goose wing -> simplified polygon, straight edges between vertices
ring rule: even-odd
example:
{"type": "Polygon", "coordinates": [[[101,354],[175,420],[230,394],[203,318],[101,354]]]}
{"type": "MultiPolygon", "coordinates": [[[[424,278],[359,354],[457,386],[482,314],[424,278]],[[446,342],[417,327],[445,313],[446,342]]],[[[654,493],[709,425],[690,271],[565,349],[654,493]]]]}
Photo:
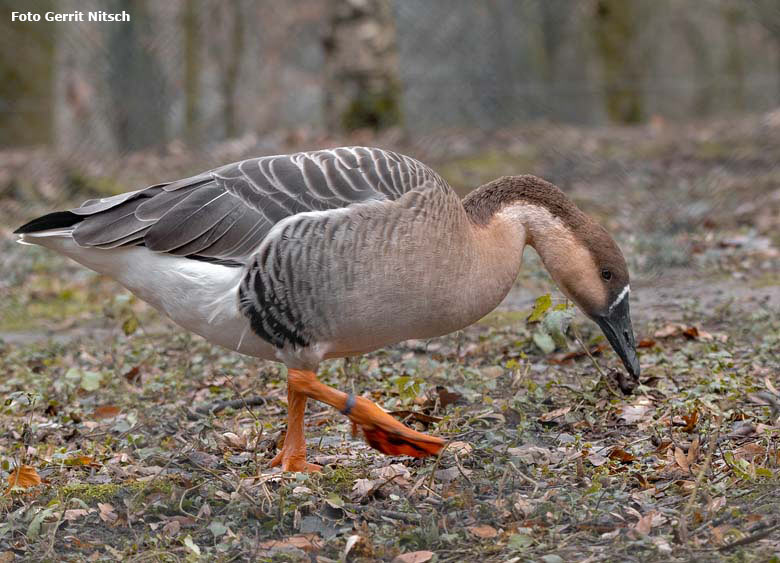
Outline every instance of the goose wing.
{"type": "Polygon", "coordinates": [[[334,210],[369,201],[392,201],[413,190],[428,189],[450,191],[446,182],[431,169],[414,159],[392,152],[374,148],[351,147],[256,158],[231,164],[188,178],[98,200],[90,200],[70,212],[82,218],[73,231],[73,238],[79,245],[107,248],[129,245],[144,245],[153,251],[245,264],[272,228],[283,219],[305,212],[334,210]]]}

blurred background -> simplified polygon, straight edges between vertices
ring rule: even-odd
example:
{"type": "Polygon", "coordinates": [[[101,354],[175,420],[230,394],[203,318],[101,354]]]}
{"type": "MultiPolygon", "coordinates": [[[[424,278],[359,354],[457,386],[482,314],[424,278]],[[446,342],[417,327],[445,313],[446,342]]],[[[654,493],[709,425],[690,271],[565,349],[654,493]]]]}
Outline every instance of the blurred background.
{"type": "MultiPolygon", "coordinates": [[[[670,280],[731,279],[721,292],[745,291],[744,279],[762,279],[762,287],[777,287],[780,203],[780,7],[778,0],[293,0],[168,0],[0,0],[0,226],[7,264],[24,261],[9,233],[19,224],[44,211],[78,204],[82,200],[186,176],[246,157],[350,144],[376,145],[413,155],[436,168],[462,194],[502,174],[535,173],[557,184],[616,234],[641,285],[666,286],[670,280]],[[130,23],[11,23],[10,11],[128,11],[130,23]]],[[[27,278],[6,274],[0,288],[27,278]]]]}

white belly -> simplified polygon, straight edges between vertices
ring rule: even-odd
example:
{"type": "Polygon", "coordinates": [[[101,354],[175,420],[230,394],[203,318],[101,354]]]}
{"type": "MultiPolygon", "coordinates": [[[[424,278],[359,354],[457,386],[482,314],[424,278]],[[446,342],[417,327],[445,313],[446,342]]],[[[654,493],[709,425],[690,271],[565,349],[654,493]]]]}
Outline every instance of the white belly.
{"type": "Polygon", "coordinates": [[[199,261],[167,254],[151,252],[144,247],[133,246],[113,249],[87,248],[78,246],[69,236],[45,236],[23,235],[21,242],[42,245],[57,251],[93,270],[113,278],[140,298],[153,306],[181,326],[220,346],[252,356],[277,360],[274,348],[252,332],[247,318],[240,313],[238,306],[238,288],[244,269],[199,261]]]}

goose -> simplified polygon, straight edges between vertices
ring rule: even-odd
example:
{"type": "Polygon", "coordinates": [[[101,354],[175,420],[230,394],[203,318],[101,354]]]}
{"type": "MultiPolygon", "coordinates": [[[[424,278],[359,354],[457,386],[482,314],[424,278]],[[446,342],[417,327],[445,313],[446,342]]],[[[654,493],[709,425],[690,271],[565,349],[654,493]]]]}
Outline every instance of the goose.
{"type": "Polygon", "coordinates": [[[115,280],[182,327],[228,349],[259,358],[281,362],[287,366],[288,427],[282,447],[269,465],[288,471],[318,471],[320,467],[307,461],[303,419],[308,398],[330,405],[351,419],[354,430],[361,429],[369,445],[385,454],[424,457],[440,453],[446,440],[410,429],[367,398],[337,390],[317,380],[317,365],[324,359],[359,355],[408,339],[427,339],[465,328],[493,310],[509,292],[518,275],[525,245],[533,246],[559,289],[599,326],[629,372],[636,380],[640,371],[629,309],[629,273],[622,253],[612,237],[553,184],[531,175],[504,176],[480,187],[461,200],[444,179],[418,160],[379,148],[347,147],[247,159],[183,179],[84,203],[79,207],[37,217],[15,231],[21,243],[45,246],[115,280]]]}

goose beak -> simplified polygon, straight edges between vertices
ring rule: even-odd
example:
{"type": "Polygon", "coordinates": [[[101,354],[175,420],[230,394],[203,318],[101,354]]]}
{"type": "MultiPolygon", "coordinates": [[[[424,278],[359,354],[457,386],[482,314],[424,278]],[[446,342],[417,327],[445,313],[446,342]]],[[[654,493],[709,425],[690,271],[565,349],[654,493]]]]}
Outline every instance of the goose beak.
{"type": "Polygon", "coordinates": [[[606,316],[598,316],[594,319],[600,327],[610,344],[618,355],[629,373],[637,381],[640,374],[640,367],[636,349],[636,344],[631,322],[629,307],[629,298],[621,300],[606,316]]]}

